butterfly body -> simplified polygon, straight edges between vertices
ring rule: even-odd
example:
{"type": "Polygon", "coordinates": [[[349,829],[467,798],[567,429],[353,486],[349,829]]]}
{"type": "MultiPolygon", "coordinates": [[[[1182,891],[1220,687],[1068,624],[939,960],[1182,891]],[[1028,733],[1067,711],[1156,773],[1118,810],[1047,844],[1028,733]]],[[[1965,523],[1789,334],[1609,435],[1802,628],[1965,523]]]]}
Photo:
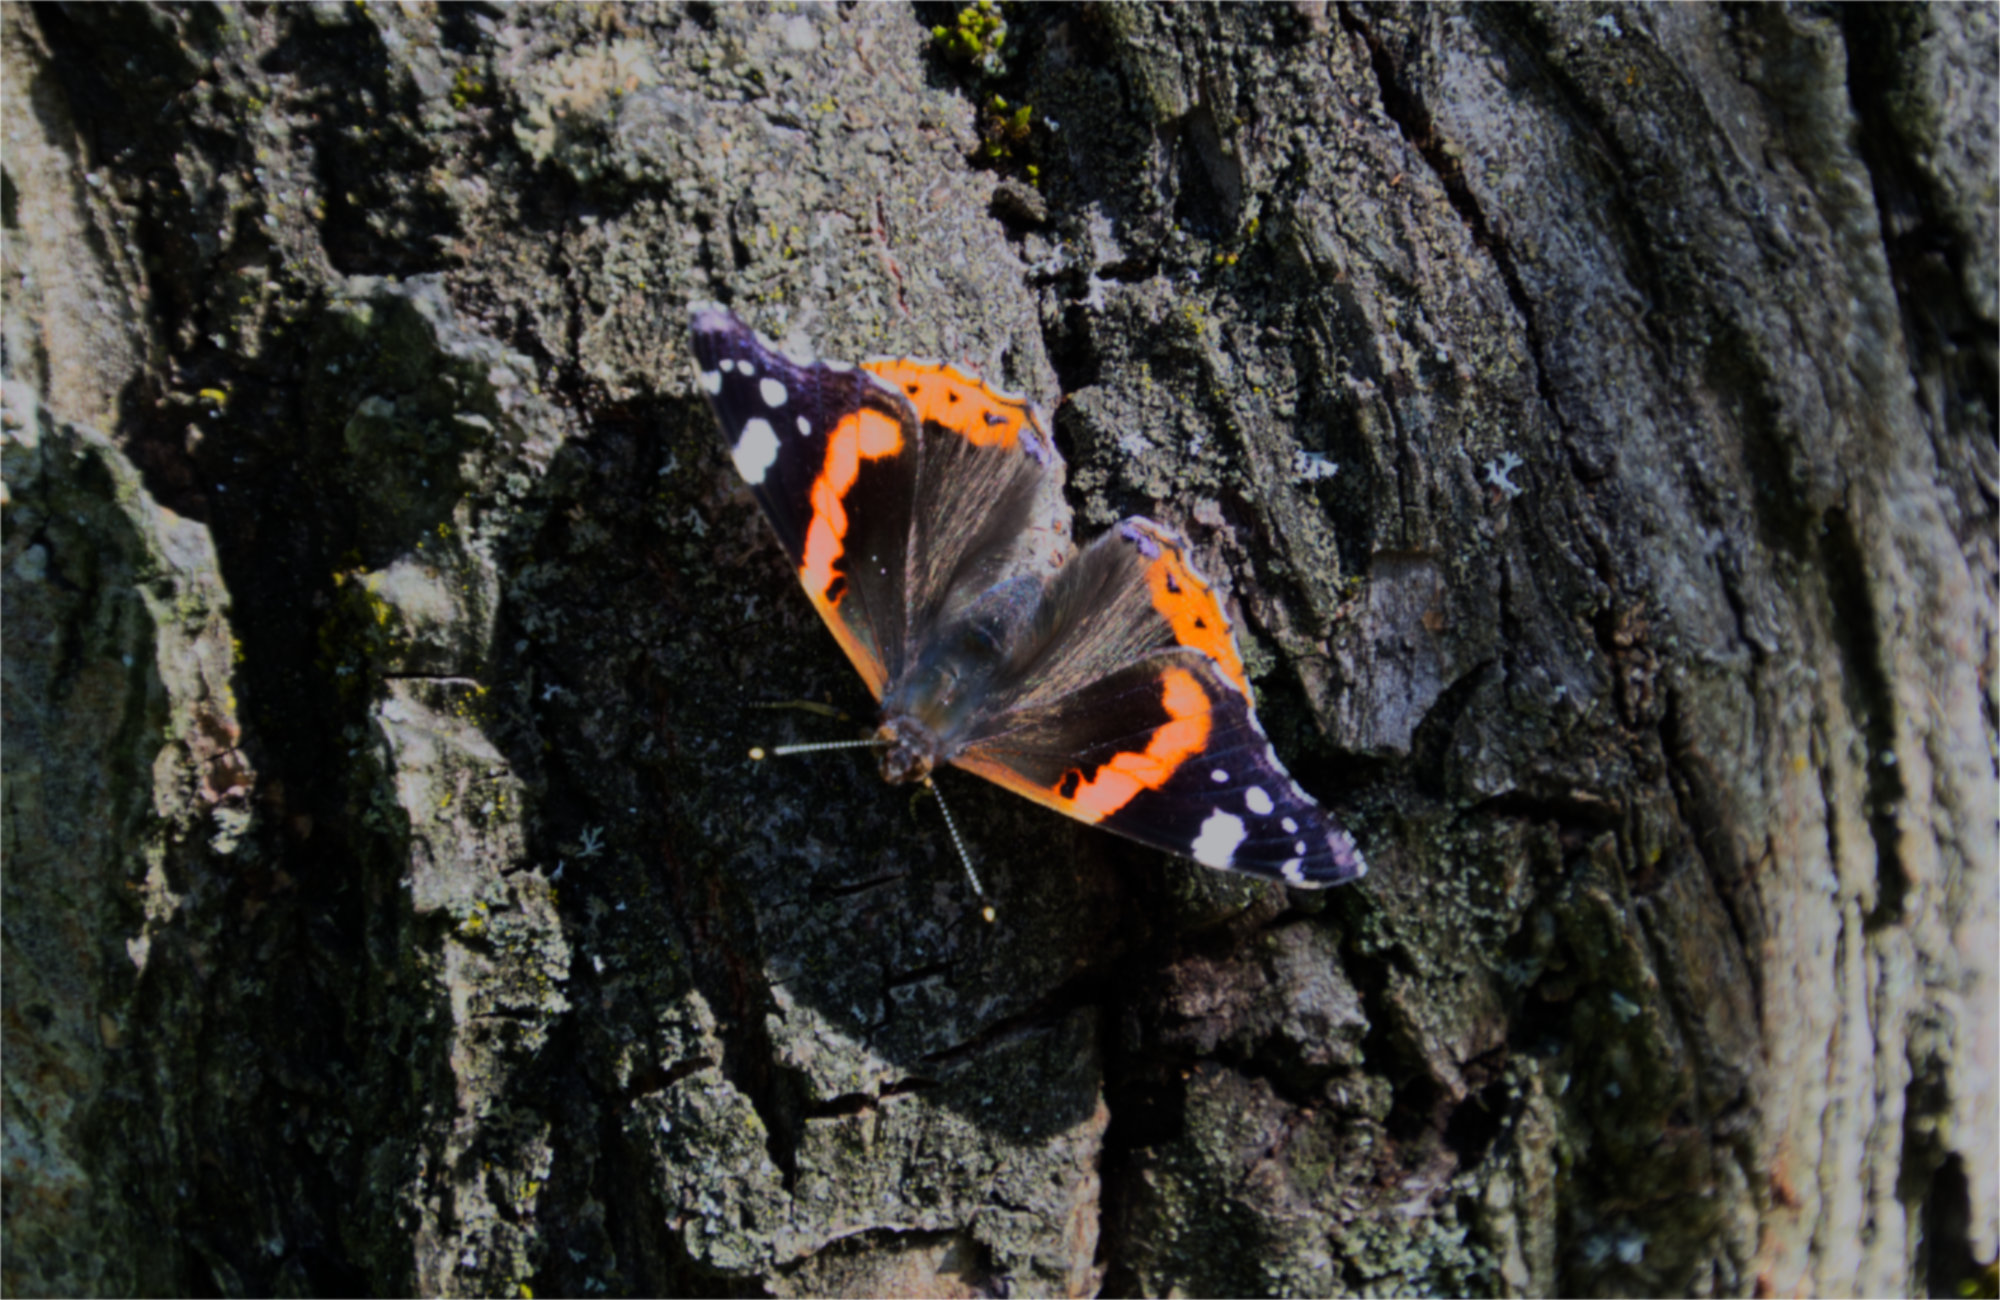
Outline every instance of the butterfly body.
{"type": "Polygon", "coordinates": [[[1127,519],[1079,550],[1071,544],[1061,458],[1035,408],[947,365],[906,359],[871,361],[859,368],[788,358],[722,308],[699,304],[691,317],[697,373],[738,469],[773,525],[809,597],[879,702],[882,776],[893,783],[927,780],[936,767],[951,764],[1076,818],[1215,866],[1317,888],[1358,877],[1367,867],[1351,836],[1286,773],[1257,722],[1250,685],[1222,606],[1174,531],[1142,518],[1127,519]]]}
{"type": "Polygon", "coordinates": [[[885,690],[877,738],[883,745],[880,762],[884,779],[896,784],[926,779],[935,767],[952,761],[979,732],[985,720],[986,704],[1003,684],[1008,648],[1016,642],[1033,611],[1028,602],[1035,596],[1026,579],[1014,579],[983,594],[985,598],[930,637],[925,647],[885,690]]]}

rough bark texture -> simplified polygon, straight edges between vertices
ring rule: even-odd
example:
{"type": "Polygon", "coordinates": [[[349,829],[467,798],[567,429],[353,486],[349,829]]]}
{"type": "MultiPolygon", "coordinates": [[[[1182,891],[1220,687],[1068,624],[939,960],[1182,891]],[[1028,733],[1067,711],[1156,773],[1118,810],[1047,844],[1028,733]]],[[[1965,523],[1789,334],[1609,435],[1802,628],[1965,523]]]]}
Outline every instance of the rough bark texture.
{"type": "Polygon", "coordinates": [[[10,1293],[1747,1293],[1948,1291],[1996,1253],[1996,888],[1996,39],[1991,7],[1006,7],[1006,43],[944,6],[403,7],[363,4],[238,8],[5,8],[5,1289],[10,1293]],[[1332,896],[1284,895],[1130,847],[966,780],[948,787],[1000,912],[982,926],[935,817],[845,759],[749,766],[751,743],[844,736],[869,701],[794,586],[716,444],[684,353],[684,304],[701,296],[829,355],[944,354],[1052,403],[1083,533],[1137,511],[1183,526],[1232,595],[1277,748],[1355,827],[1377,870],[1332,896]]]}

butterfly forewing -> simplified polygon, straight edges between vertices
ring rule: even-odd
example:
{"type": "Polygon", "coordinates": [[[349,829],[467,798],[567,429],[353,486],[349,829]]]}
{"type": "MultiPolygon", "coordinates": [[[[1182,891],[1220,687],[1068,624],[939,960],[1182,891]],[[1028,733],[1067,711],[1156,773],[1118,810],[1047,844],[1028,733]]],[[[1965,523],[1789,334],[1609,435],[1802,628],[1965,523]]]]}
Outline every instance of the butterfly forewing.
{"type": "Polygon", "coordinates": [[[700,380],[737,468],[763,509],[812,601],[878,700],[905,660],[908,522],[914,510],[916,458],[908,454],[918,435],[913,414],[901,395],[866,371],[822,362],[802,364],[771,347],[722,308],[696,308],[691,335],[700,380]]]}
{"type": "Polygon", "coordinates": [[[1363,874],[1366,865],[1352,840],[1285,772],[1242,697],[1204,654],[1179,649],[1102,677],[1061,701],[1005,716],[1004,729],[970,746],[955,761],[957,765],[1073,817],[1218,868],[1259,875],[1309,888],[1336,884],[1363,874]]]}

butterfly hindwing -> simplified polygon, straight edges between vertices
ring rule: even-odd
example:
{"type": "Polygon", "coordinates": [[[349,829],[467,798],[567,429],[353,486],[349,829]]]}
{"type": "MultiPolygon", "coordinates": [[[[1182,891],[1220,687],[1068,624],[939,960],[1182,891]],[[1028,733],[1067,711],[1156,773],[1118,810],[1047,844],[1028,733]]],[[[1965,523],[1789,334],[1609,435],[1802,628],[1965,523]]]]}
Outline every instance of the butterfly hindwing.
{"type": "Polygon", "coordinates": [[[1223,608],[1173,533],[1147,520],[1127,520],[1076,557],[1050,588],[1035,640],[1014,667],[1013,684],[976,738],[953,760],[957,765],[1076,818],[1217,867],[1275,878],[1299,886],[1324,886],[1355,878],[1367,868],[1352,838],[1286,772],[1257,721],[1246,676],[1223,608]]]}
{"type": "Polygon", "coordinates": [[[1009,578],[1025,577],[1039,589],[1067,551],[1067,508],[1061,497],[1062,466],[1041,416],[1027,400],[994,391],[978,378],[937,362],[900,358],[867,361],[862,367],[896,389],[910,404],[920,431],[916,446],[915,490],[918,507],[911,513],[907,601],[911,640],[920,641],[949,618],[957,605],[974,600],[1009,578]]]}

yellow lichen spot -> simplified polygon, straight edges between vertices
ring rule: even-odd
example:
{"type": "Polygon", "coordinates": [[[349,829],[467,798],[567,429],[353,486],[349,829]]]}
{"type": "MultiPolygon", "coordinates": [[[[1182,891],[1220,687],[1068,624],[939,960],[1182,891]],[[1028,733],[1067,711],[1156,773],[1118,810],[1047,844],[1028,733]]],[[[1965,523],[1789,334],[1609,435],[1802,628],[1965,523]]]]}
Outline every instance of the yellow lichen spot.
{"type": "Polygon", "coordinates": [[[210,387],[198,390],[198,396],[202,399],[217,407],[225,407],[228,402],[228,393],[222,389],[210,387]]]}
{"type": "Polygon", "coordinates": [[[978,0],[959,12],[953,24],[934,26],[931,34],[942,55],[952,62],[973,65],[989,75],[1000,71],[1000,53],[1006,39],[1006,23],[991,0],[978,0]]]}
{"type": "Polygon", "coordinates": [[[455,72],[451,99],[454,108],[462,110],[485,97],[487,88],[471,68],[462,67],[455,72]]]}

